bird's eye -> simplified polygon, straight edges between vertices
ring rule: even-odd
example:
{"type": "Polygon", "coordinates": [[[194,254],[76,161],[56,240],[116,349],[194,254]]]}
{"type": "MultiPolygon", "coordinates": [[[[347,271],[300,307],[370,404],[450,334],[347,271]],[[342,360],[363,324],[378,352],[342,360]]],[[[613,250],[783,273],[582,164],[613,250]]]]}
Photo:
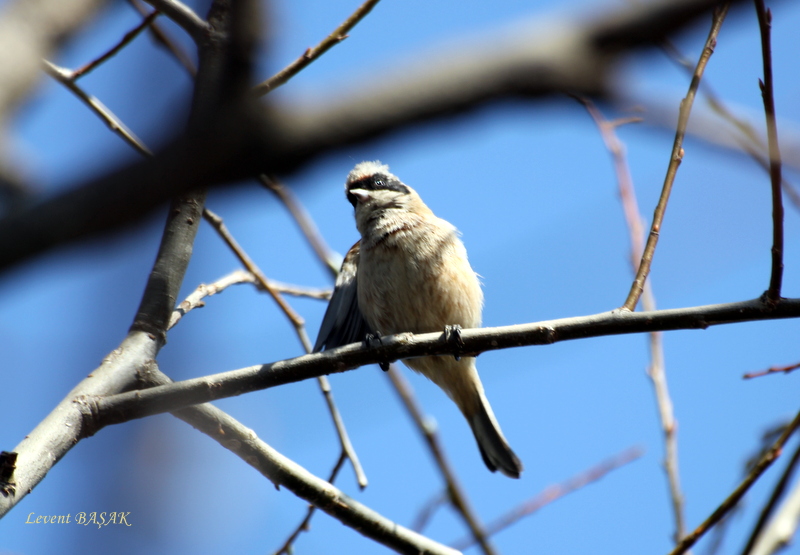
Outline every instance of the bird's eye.
{"type": "Polygon", "coordinates": [[[375,179],[374,184],[377,188],[379,188],[384,186],[384,182],[380,179],[375,179]]]}

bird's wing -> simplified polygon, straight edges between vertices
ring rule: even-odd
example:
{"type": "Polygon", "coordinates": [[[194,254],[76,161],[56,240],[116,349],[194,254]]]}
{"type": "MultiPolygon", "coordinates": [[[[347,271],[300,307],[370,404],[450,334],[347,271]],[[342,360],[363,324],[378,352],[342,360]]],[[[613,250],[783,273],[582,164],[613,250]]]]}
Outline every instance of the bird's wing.
{"type": "Polygon", "coordinates": [[[357,288],[357,268],[360,249],[360,240],[347,252],[336,281],[334,290],[320,328],[313,352],[317,352],[352,343],[363,341],[368,333],[369,329],[358,307],[357,288]]]}

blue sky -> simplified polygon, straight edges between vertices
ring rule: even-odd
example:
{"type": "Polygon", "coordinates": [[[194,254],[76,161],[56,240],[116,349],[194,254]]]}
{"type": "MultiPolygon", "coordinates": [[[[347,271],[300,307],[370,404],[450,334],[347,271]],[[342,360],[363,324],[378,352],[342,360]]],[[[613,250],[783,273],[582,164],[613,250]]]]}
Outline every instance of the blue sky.
{"type": "MultiPolygon", "coordinates": [[[[494,326],[597,313],[622,305],[630,285],[629,245],[610,157],[585,109],[565,97],[532,103],[503,102],[449,122],[427,125],[322,158],[286,180],[316,222],[329,245],[343,254],[357,238],[351,209],[342,192],[344,178],[355,163],[378,158],[418,192],[435,213],[460,228],[474,268],[484,278],[484,325],[494,326]]],[[[404,369],[425,411],[437,422],[446,451],[482,520],[489,521],[537,493],[633,445],[644,449],[645,456],[492,538],[501,553],[666,553],[673,528],[662,465],[663,445],[652,388],[645,374],[648,358],[646,336],[633,335],[491,352],[480,356],[478,368],[504,433],[527,468],[519,482],[487,472],[458,409],[434,385],[404,369]]],[[[307,504],[271,484],[220,446],[170,416],[164,415],[109,428],[76,446],[0,524],[0,551],[29,554],[99,551],[167,553],[272,552],[301,520],[307,504]],[[130,527],[26,526],[26,515],[130,510],[130,527]]],[[[5,392],[0,448],[10,451],[68,391],[120,343],[130,325],[157,249],[165,213],[163,207],[134,228],[44,255],[0,276],[0,333],[3,342],[5,392]]],[[[731,492],[764,430],[796,414],[799,374],[743,381],[742,373],[797,361],[799,321],[752,323],[664,334],[667,375],[678,422],[679,453],[688,527],[694,528],[731,492]]],[[[747,158],[689,137],[653,265],[652,282],[659,308],[674,308],[755,298],[765,290],[769,280],[771,209],[767,175],[747,158]]],[[[385,0],[341,43],[275,95],[282,102],[319,97],[373,78],[399,60],[421,60],[424,52],[455,39],[557,11],[586,18],[620,2],[395,2],[385,0]]],[[[443,485],[422,442],[377,366],[331,377],[336,400],[371,483],[360,493],[347,466],[336,484],[356,499],[407,527],[443,485]]],[[[206,308],[190,313],[171,333],[159,359],[162,370],[177,380],[296,356],[302,351],[291,327],[267,296],[239,285],[207,300],[206,308]]],[[[15,164],[43,194],[52,194],[137,156],[68,92],[43,76],[40,88],[12,124],[10,149],[15,164]]],[[[159,146],[187,112],[191,83],[180,67],[143,36],[82,82],[152,147],[159,146]]],[[[270,278],[323,288],[332,282],[281,205],[252,181],[229,190],[211,192],[208,203],[270,278]]],[[[339,448],[317,385],[311,381],[218,402],[275,448],[321,477],[328,475],[339,448]]],[[[728,16],[706,74],[707,81],[734,108],[762,127],[759,37],[752,6],[746,4],[728,16]]],[[[265,78],[321,39],[357,7],[358,2],[297,0],[272,7],[273,40],[258,61],[258,77],[265,78]]],[[[670,130],[638,123],[620,128],[643,216],[649,219],[661,188],[673,137],[670,130]]],[[[796,129],[800,83],[796,59],[800,7],[784,1],[773,6],[776,101],[782,129],[796,129]]],[[[621,90],[641,101],[677,106],[689,79],[658,51],[629,57],[616,79],[621,90]]],[[[114,3],[55,60],[75,68],[103,52],[139,20],[127,3],[114,3]]],[[[297,553],[384,553],[388,551],[325,515],[317,515],[297,544],[297,553]]],[[[212,230],[202,226],[181,297],[237,268],[238,263],[212,230]]],[[[723,552],[738,552],[777,476],[776,467],[757,484],[729,533],[723,552]]],[[[784,297],[800,297],[800,216],[787,205],[784,297]]],[[[466,532],[451,510],[438,511],[425,533],[448,544],[466,532]]],[[[319,301],[290,299],[314,337],[326,305],[319,301]]],[[[705,22],[676,38],[676,44],[696,60],[708,30],[705,22]]],[[[799,183],[797,171],[786,170],[788,180],[799,183]]]]}

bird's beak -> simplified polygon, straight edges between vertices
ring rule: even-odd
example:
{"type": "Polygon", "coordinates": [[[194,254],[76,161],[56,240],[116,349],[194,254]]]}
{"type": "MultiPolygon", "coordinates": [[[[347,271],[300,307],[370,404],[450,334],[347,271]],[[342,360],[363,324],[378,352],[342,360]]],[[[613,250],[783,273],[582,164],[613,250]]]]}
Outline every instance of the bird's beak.
{"type": "Polygon", "coordinates": [[[369,191],[362,189],[352,189],[348,191],[348,196],[350,199],[352,204],[355,206],[355,201],[362,203],[366,202],[370,197],[369,191]]]}

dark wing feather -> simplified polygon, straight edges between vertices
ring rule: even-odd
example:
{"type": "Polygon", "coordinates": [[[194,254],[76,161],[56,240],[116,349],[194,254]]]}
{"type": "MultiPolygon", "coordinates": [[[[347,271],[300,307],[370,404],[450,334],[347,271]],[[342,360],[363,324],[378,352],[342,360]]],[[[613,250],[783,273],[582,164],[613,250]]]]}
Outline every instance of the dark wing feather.
{"type": "Polygon", "coordinates": [[[363,341],[368,333],[369,329],[358,307],[357,288],[357,268],[360,246],[360,240],[347,253],[336,281],[334,290],[320,328],[313,352],[318,352],[324,349],[331,349],[348,344],[363,341]]]}

